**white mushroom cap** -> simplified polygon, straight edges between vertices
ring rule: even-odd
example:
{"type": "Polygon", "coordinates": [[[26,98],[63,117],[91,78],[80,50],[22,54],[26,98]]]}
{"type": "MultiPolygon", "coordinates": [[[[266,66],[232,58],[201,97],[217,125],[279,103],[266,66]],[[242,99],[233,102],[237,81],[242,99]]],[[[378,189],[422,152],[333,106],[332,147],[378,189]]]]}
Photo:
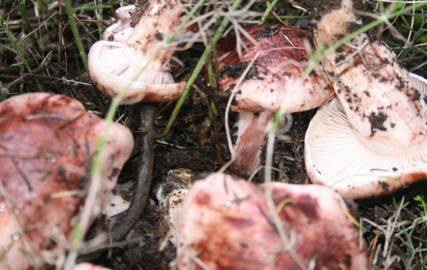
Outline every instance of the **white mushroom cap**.
{"type": "Polygon", "coordinates": [[[365,245],[359,238],[358,230],[348,217],[348,210],[340,196],[327,187],[316,185],[294,185],[282,183],[269,183],[259,187],[247,181],[237,179],[225,174],[215,173],[202,180],[195,183],[184,201],[178,228],[178,270],[197,269],[200,264],[205,269],[218,270],[222,269],[251,270],[300,269],[293,258],[297,257],[307,269],[310,261],[314,260],[316,269],[343,269],[356,270],[369,269],[365,245]],[[266,189],[271,189],[272,198],[281,225],[274,224],[266,198],[266,189]],[[291,236],[286,240],[280,238],[277,226],[281,226],[291,236]],[[283,247],[290,247],[296,256],[290,256],[289,250],[283,247]]]}
{"type": "Polygon", "coordinates": [[[136,103],[144,99],[146,101],[170,101],[176,99],[181,93],[186,83],[175,83],[170,73],[162,68],[162,64],[156,61],[147,65],[148,60],[142,52],[124,43],[109,41],[99,41],[91,47],[89,55],[89,71],[91,79],[97,88],[104,93],[110,96],[115,96],[121,91],[127,91],[121,104],[129,104],[136,103]]]}
{"type": "Polygon", "coordinates": [[[102,35],[102,39],[111,41],[126,42],[129,38],[134,30],[131,24],[132,20],[132,15],[135,11],[136,8],[135,5],[129,5],[117,9],[115,12],[115,17],[119,20],[113,24],[106,29],[102,35]]]}
{"type": "Polygon", "coordinates": [[[130,24],[130,23],[125,24],[120,21],[118,21],[110,26],[103,32],[102,39],[105,40],[121,42],[126,42],[129,38],[134,30],[134,29],[130,24]]]}
{"type": "MultiPolygon", "coordinates": [[[[427,93],[425,80],[408,72],[400,65],[396,56],[391,49],[381,42],[371,42],[366,34],[361,34],[326,56],[322,61],[322,66],[330,77],[338,100],[332,102],[321,109],[312,121],[306,134],[305,149],[305,157],[308,174],[313,181],[333,187],[345,197],[358,198],[368,197],[390,192],[423,178],[427,175],[427,153],[422,152],[426,145],[427,123],[427,93]]],[[[331,45],[361,23],[353,11],[353,0],[340,0],[340,5],[333,9],[326,10],[316,25],[314,38],[317,44],[331,45]]]]}
{"type": "Polygon", "coordinates": [[[131,22],[133,13],[136,11],[136,6],[134,5],[127,5],[116,9],[115,13],[115,17],[120,21],[124,23],[129,23],[131,22]]]}
{"type": "Polygon", "coordinates": [[[375,42],[364,47],[360,52],[361,57],[355,57],[347,64],[351,66],[334,79],[334,86],[341,104],[352,125],[362,137],[372,137],[377,140],[390,140],[390,143],[395,143],[404,146],[409,146],[424,138],[427,133],[427,127],[426,122],[427,118],[426,91],[421,78],[410,74],[401,66],[392,50],[382,43],[375,42]]]}
{"type": "MultiPolygon", "coordinates": [[[[418,116],[416,111],[412,111],[413,106],[407,104],[411,100],[410,95],[407,99],[397,94],[401,98],[395,100],[399,104],[392,103],[393,107],[382,111],[384,115],[383,128],[374,129],[375,133],[361,133],[362,128],[356,129],[355,124],[359,124],[354,115],[349,116],[344,111],[338,100],[334,100],[320,109],[311,121],[305,137],[305,161],[308,174],[313,182],[323,184],[331,187],[345,197],[354,198],[370,197],[391,192],[418,180],[427,178],[427,136],[423,129],[413,127],[421,125],[426,126],[427,118],[418,116]],[[386,120],[392,117],[397,124],[393,125],[386,120]],[[406,104],[405,108],[402,104],[406,104]]],[[[420,98],[417,102],[422,110],[426,112],[427,81],[419,76],[411,73],[409,78],[413,88],[419,91],[420,98]]],[[[370,91],[371,95],[375,95],[376,91],[370,91]]],[[[369,99],[373,102],[373,96],[369,99]]],[[[344,106],[350,106],[347,102],[344,106]]]]}
{"type": "Polygon", "coordinates": [[[122,91],[126,91],[121,104],[129,104],[136,103],[142,100],[150,102],[165,102],[174,100],[182,93],[185,83],[175,83],[173,78],[169,71],[168,64],[175,50],[175,46],[165,46],[163,39],[171,33],[178,25],[184,12],[184,8],[173,0],[159,2],[151,0],[144,13],[135,27],[131,27],[129,8],[118,12],[119,21],[105,31],[103,39],[92,46],[89,53],[89,73],[92,80],[98,89],[108,95],[115,96],[122,91]]]}

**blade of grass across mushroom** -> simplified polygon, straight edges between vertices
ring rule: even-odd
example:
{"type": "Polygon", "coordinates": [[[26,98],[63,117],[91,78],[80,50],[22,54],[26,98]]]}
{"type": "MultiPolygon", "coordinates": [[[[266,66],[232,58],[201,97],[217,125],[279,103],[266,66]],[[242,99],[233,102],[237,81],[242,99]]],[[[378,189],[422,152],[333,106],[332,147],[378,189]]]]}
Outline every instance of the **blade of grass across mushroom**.
{"type": "Polygon", "coordinates": [[[307,267],[303,261],[300,255],[295,252],[291,238],[291,232],[284,227],[281,219],[279,215],[279,212],[273,198],[273,190],[274,186],[272,184],[271,186],[272,180],[273,156],[274,152],[274,145],[276,134],[280,127],[282,119],[282,116],[280,112],[276,112],[272,121],[272,126],[268,132],[267,140],[266,161],[264,172],[264,182],[266,183],[264,186],[264,195],[268,209],[275,227],[278,233],[283,245],[283,249],[288,251],[293,260],[297,265],[301,269],[307,269],[307,267]]]}
{"type": "Polygon", "coordinates": [[[175,0],[159,3],[154,0],[150,0],[137,25],[132,28],[126,18],[120,19],[118,23],[125,23],[124,29],[108,30],[103,34],[103,40],[96,43],[92,46],[89,55],[89,73],[93,82],[100,91],[112,97],[129,82],[134,71],[142,67],[149,57],[154,62],[151,69],[142,72],[138,80],[130,85],[126,95],[121,104],[132,104],[140,101],[161,102],[174,101],[182,92],[186,82],[175,83],[167,65],[180,42],[175,40],[175,36],[187,29],[190,19],[197,10],[201,8],[205,0],[199,0],[188,14],[184,14],[187,8],[175,0]],[[150,25],[149,29],[145,25],[150,25]]]}
{"type": "MultiPolygon", "coordinates": [[[[192,86],[198,77],[209,57],[214,47],[220,39],[229,23],[231,18],[224,17],[221,22],[218,28],[217,28],[211,41],[205,49],[202,55],[199,59],[190,77],[187,82],[183,91],[179,98],[173,111],[170,117],[166,127],[163,133],[163,136],[167,136],[179,113],[183,105],[186,98],[187,97],[192,86]]],[[[231,9],[233,11],[237,9],[242,1],[243,0],[233,0],[233,3],[231,9]]]]}
{"type": "MultiPolygon", "coordinates": [[[[227,103],[225,112],[224,117],[224,124],[225,128],[228,147],[231,155],[231,159],[227,163],[223,165],[219,172],[223,172],[235,161],[237,157],[236,155],[236,151],[233,145],[230,128],[229,121],[229,116],[232,103],[233,100],[238,91],[240,86],[260,54],[260,52],[257,52],[242,74],[238,80],[231,93],[227,103]]],[[[237,127],[241,130],[253,127],[249,127],[249,123],[253,120],[253,114],[249,113],[241,116],[250,118],[245,123],[243,127],[237,127]]],[[[263,138],[259,138],[258,137],[256,148],[259,148],[259,145],[262,145],[264,140],[264,136],[261,137],[263,138]],[[263,141],[260,143],[260,139],[263,141]]],[[[270,117],[264,114],[262,122],[264,125],[266,120],[268,122],[270,117]]]]}
{"type": "MultiPolygon", "coordinates": [[[[17,216],[17,212],[15,211],[15,207],[8,195],[3,184],[0,181],[0,199],[3,198],[2,204],[4,203],[3,207],[7,208],[11,214],[13,221],[12,220],[14,226],[18,227],[17,233],[21,240],[23,246],[22,249],[24,251],[25,257],[28,261],[28,264],[32,267],[37,268],[38,264],[36,259],[34,255],[34,251],[31,247],[30,242],[25,232],[24,227],[20,221],[19,217],[17,216]]],[[[10,269],[13,268],[9,265],[5,265],[10,269]]],[[[7,227],[7,224],[2,224],[3,227],[7,227]]],[[[5,264],[9,264],[6,261],[5,264]]],[[[1,210],[4,211],[4,209],[1,210]]]]}
{"type": "MultiPolygon", "coordinates": [[[[88,191],[89,195],[82,210],[79,223],[73,229],[73,238],[72,246],[66,261],[64,269],[71,270],[74,266],[85,234],[89,225],[89,218],[94,209],[94,203],[100,187],[100,174],[103,165],[102,163],[105,153],[105,135],[113,121],[115,115],[119,106],[126,95],[131,84],[138,79],[143,72],[147,68],[154,62],[154,58],[149,58],[147,62],[132,76],[132,78],[118,94],[113,97],[111,104],[107,112],[105,120],[107,124],[104,131],[104,134],[100,136],[97,147],[98,152],[94,155],[91,172],[91,182],[88,191]]],[[[141,213],[146,200],[151,180],[153,154],[153,134],[152,123],[154,115],[150,112],[148,120],[145,116],[144,122],[148,124],[148,129],[144,139],[144,145],[147,149],[144,153],[143,161],[145,161],[138,177],[138,185],[137,189],[139,193],[134,195],[134,198],[138,198],[138,201],[133,202],[130,210],[133,214],[131,220],[116,230],[116,237],[112,240],[117,240],[123,237],[135,223],[137,221],[135,213],[141,213]]],[[[167,44],[170,44],[177,33],[183,29],[188,22],[190,17],[201,8],[205,0],[199,0],[187,16],[167,40],[167,44]]]]}

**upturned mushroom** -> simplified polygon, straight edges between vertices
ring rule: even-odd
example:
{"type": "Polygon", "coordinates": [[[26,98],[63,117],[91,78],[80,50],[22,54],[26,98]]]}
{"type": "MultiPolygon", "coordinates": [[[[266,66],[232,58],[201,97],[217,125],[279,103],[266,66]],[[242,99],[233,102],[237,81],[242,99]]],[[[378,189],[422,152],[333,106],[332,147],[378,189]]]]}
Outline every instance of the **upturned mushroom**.
{"type": "Polygon", "coordinates": [[[309,76],[303,75],[308,63],[308,56],[311,50],[307,32],[294,27],[288,27],[272,24],[250,27],[245,30],[251,35],[253,40],[243,39],[247,49],[240,57],[235,49],[235,42],[232,38],[224,41],[218,46],[218,70],[220,74],[220,87],[222,91],[237,90],[232,109],[239,113],[237,141],[234,147],[235,154],[233,166],[234,170],[244,174],[250,174],[260,164],[260,153],[274,113],[279,112],[286,114],[308,110],[320,106],[332,97],[333,91],[328,81],[324,80],[321,72],[314,72],[309,76]],[[241,84],[235,87],[239,79],[247,68],[249,69],[241,84]]]}
{"type": "Polygon", "coordinates": [[[38,269],[48,261],[52,262],[66,245],[73,225],[72,219],[77,215],[85,199],[85,188],[90,176],[91,160],[97,149],[98,138],[103,134],[105,141],[105,153],[102,170],[102,188],[95,206],[98,210],[105,202],[105,196],[114,186],[123,165],[130,155],[133,147],[133,137],[129,130],[122,125],[113,123],[106,132],[106,123],[94,114],[88,113],[77,100],[61,95],[42,93],[32,93],[12,97],[0,103],[0,256],[0,268],[17,270],[38,269]]]}
{"type": "MultiPolygon", "coordinates": [[[[366,34],[362,34],[327,56],[321,63],[331,78],[337,99],[323,107],[312,120],[306,134],[305,145],[305,160],[308,173],[313,182],[327,185],[332,187],[345,197],[356,198],[370,197],[391,192],[418,180],[425,179],[427,175],[427,154],[424,149],[427,144],[427,89],[426,80],[404,69],[391,49],[379,41],[371,42],[366,34]]],[[[359,22],[353,12],[352,1],[344,0],[337,7],[324,14],[317,23],[315,35],[317,44],[322,43],[328,46],[336,42],[338,37],[348,34],[359,22]],[[334,20],[334,26],[329,25],[334,20]]]]}
{"type": "Polygon", "coordinates": [[[183,205],[178,230],[178,266],[179,270],[194,269],[206,269],[217,270],[221,269],[248,270],[263,269],[267,270],[280,269],[327,269],[331,270],[346,269],[368,269],[368,263],[365,244],[360,241],[357,227],[350,221],[348,210],[343,200],[329,188],[317,185],[296,185],[281,183],[269,183],[258,187],[247,181],[235,179],[228,175],[215,173],[202,180],[195,183],[186,198],[183,205]],[[267,204],[266,189],[271,189],[271,196],[277,212],[273,214],[267,204]],[[285,231],[288,236],[285,240],[279,236],[279,230],[285,231]],[[278,215],[279,224],[275,223],[272,215],[278,215]]]}
{"type": "Polygon", "coordinates": [[[160,1],[150,0],[147,5],[138,23],[132,28],[128,16],[119,16],[119,21],[105,32],[103,38],[92,46],[89,53],[89,73],[93,82],[98,89],[109,96],[115,96],[121,91],[123,95],[122,104],[129,104],[136,103],[142,100],[147,101],[164,102],[176,99],[182,93],[185,82],[175,83],[168,65],[177,46],[166,44],[165,40],[178,26],[185,10],[181,4],[174,0],[160,1]]]}

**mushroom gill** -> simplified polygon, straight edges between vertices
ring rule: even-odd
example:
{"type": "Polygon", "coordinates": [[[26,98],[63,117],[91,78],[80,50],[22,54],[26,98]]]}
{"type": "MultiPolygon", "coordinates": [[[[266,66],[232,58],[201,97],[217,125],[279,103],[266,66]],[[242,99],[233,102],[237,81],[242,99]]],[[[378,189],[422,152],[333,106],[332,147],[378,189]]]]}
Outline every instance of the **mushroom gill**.
{"type": "Polygon", "coordinates": [[[89,74],[95,86],[105,94],[113,97],[121,93],[123,96],[120,103],[127,104],[137,103],[142,100],[146,101],[165,102],[176,99],[183,90],[185,82],[175,83],[169,69],[169,62],[176,49],[175,45],[167,44],[166,40],[177,28],[182,17],[185,13],[185,8],[176,0],[157,1],[151,0],[144,7],[145,9],[137,24],[132,28],[131,20],[128,16],[120,15],[122,11],[118,12],[119,21],[107,29],[103,36],[103,40],[96,42],[91,48],[89,54],[89,74]]]}

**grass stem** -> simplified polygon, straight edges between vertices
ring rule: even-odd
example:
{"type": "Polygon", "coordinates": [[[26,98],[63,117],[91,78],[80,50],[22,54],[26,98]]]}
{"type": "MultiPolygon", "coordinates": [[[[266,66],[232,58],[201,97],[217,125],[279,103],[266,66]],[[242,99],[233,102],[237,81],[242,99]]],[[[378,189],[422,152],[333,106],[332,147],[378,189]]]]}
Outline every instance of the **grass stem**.
{"type": "MultiPolygon", "coordinates": [[[[176,105],[170,117],[166,127],[162,136],[166,136],[169,132],[179,113],[183,105],[186,98],[187,97],[192,86],[195,82],[203,68],[203,67],[207,61],[210,54],[216,44],[222,36],[224,32],[230,21],[230,18],[224,17],[220,23],[219,27],[218,27],[213,36],[211,41],[205,49],[202,55],[199,59],[190,77],[187,82],[183,92],[178,100],[176,105]]],[[[231,6],[232,11],[236,10],[242,1],[243,0],[234,0],[232,7],[231,6]]]]}
{"type": "Polygon", "coordinates": [[[74,38],[75,43],[78,49],[80,57],[86,70],[88,69],[88,59],[87,54],[82,41],[79,30],[78,29],[77,22],[74,16],[74,9],[71,0],[65,0],[65,7],[68,18],[70,25],[74,38]]]}

